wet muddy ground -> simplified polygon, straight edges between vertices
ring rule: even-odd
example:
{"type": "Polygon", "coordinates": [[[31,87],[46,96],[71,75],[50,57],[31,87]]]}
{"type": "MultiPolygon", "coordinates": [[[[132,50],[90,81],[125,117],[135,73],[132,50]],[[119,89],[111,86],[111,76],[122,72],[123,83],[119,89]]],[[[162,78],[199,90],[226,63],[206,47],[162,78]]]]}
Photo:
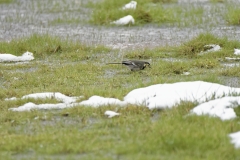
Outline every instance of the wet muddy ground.
{"type": "MultiPolygon", "coordinates": [[[[169,45],[171,46],[178,45],[196,36],[200,33],[210,32],[218,36],[225,36],[231,39],[239,39],[240,35],[240,27],[228,25],[223,15],[224,11],[226,11],[226,3],[212,3],[206,0],[197,0],[193,1],[187,0],[181,0],[177,3],[170,4],[171,6],[198,7],[203,7],[204,11],[204,16],[199,24],[186,27],[181,27],[173,25],[161,25],[161,26],[152,24],[139,26],[121,27],[107,26],[109,27],[91,25],[87,23],[91,16],[92,10],[86,7],[87,0],[70,0],[66,1],[62,0],[46,0],[42,1],[28,0],[15,0],[14,3],[0,5],[0,41],[5,41],[30,35],[34,33],[46,33],[72,39],[91,45],[101,44],[115,48],[125,49],[128,48],[136,49],[148,47],[164,46],[169,45]]],[[[233,3],[239,3],[237,0],[233,3]]]]}

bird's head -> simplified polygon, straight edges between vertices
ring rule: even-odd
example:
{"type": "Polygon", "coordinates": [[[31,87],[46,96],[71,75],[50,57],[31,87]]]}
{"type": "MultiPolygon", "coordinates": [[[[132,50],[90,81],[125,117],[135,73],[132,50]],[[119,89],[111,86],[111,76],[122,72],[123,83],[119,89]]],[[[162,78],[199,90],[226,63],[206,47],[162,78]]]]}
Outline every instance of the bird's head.
{"type": "Polygon", "coordinates": [[[151,68],[150,63],[148,62],[144,62],[144,68],[148,67],[151,68]]]}

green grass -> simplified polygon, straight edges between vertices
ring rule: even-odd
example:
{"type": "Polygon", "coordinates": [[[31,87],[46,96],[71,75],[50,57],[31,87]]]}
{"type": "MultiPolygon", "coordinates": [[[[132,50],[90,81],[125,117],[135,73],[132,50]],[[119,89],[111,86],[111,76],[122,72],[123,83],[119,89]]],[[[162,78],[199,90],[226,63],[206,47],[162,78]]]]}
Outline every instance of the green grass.
{"type": "Polygon", "coordinates": [[[13,3],[15,1],[13,0],[0,0],[0,4],[13,3]]]}
{"type": "Polygon", "coordinates": [[[39,58],[43,58],[42,57],[51,55],[52,56],[58,56],[62,57],[63,54],[65,58],[77,60],[86,60],[93,57],[90,57],[90,55],[93,56],[92,53],[98,54],[109,51],[110,50],[102,46],[92,47],[82,44],[77,43],[79,42],[74,42],[70,40],[66,39],[62,39],[58,37],[54,37],[48,34],[44,35],[42,35],[34,34],[29,37],[24,38],[10,41],[11,42],[1,42],[0,45],[0,49],[2,53],[10,53],[16,55],[23,55],[21,54],[27,51],[33,52],[35,57],[39,58]]]}
{"type": "Polygon", "coordinates": [[[44,113],[38,111],[30,113],[14,113],[8,114],[11,118],[6,119],[1,126],[5,131],[1,133],[1,151],[17,154],[22,153],[26,153],[32,150],[42,155],[72,155],[76,154],[76,158],[80,154],[83,159],[88,159],[93,156],[96,159],[110,159],[113,157],[121,157],[125,159],[157,159],[160,157],[164,159],[236,159],[240,156],[238,151],[233,148],[229,141],[227,134],[240,130],[239,125],[235,125],[237,121],[231,121],[223,122],[218,119],[206,117],[198,117],[194,116],[186,117],[184,115],[188,114],[189,109],[194,105],[190,103],[186,103],[172,110],[158,111],[151,111],[143,108],[129,107],[120,109],[122,116],[112,119],[107,119],[102,116],[105,109],[109,109],[109,107],[98,109],[85,108],[81,107],[63,110],[69,113],[68,117],[61,116],[61,113],[45,113],[48,119],[43,119],[33,120],[37,116],[42,117],[44,113]],[[152,115],[160,117],[154,120],[151,120],[152,115]],[[95,119],[94,123],[90,122],[95,119]]]}
{"type": "Polygon", "coordinates": [[[202,69],[208,69],[209,71],[213,71],[222,75],[234,75],[238,76],[238,74],[235,74],[239,67],[235,67],[225,70],[219,71],[221,67],[221,63],[228,62],[224,57],[239,57],[233,54],[235,48],[240,48],[240,42],[238,41],[229,40],[225,37],[221,38],[213,35],[209,33],[204,33],[206,34],[201,34],[189,41],[184,43],[178,47],[172,47],[158,48],[150,50],[144,49],[146,50],[136,50],[129,52],[125,54],[127,58],[132,59],[153,59],[153,62],[157,61],[158,65],[154,68],[152,70],[154,74],[158,73],[158,75],[180,74],[184,72],[190,71],[197,74],[204,72],[202,69]],[[204,54],[200,53],[205,51],[204,45],[216,44],[221,46],[221,50],[216,52],[212,52],[204,54]],[[224,74],[226,70],[228,74],[224,74]]]}
{"type": "Polygon", "coordinates": [[[231,25],[239,25],[240,23],[240,9],[238,7],[231,5],[229,7],[228,5],[228,10],[225,17],[226,21],[231,25]]]}
{"type": "Polygon", "coordinates": [[[204,46],[207,45],[211,44],[215,44],[219,45],[222,49],[219,51],[211,54],[207,54],[207,57],[216,58],[224,58],[224,57],[233,55],[234,48],[239,48],[240,46],[240,45],[239,41],[232,41],[227,39],[227,37],[221,38],[212,35],[212,34],[206,33],[208,34],[201,34],[198,36],[180,46],[179,49],[180,52],[176,53],[179,54],[181,56],[185,56],[192,57],[199,56],[200,51],[204,51],[204,46]]]}
{"type": "Polygon", "coordinates": [[[240,130],[237,119],[223,122],[219,119],[206,116],[188,116],[190,110],[197,105],[191,102],[183,102],[171,109],[161,110],[150,110],[143,106],[129,105],[125,107],[111,106],[104,106],[100,108],[78,107],[60,110],[21,112],[12,112],[7,109],[25,104],[29,101],[36,103],[58,103],[53,99],[39,100],[27,100],[5,101],[4,98],[19,97],[27,94],[39,92],[60,92],[66,95],[73,96],[83,95],[85,99],[93,95],[97,95],[122,99],[127,93],[133,89],[159,83],[167,83],[200,80],[211,82],[224,83],[218,76],[232,77],[238,75],[239,67],[223,68],[218,58],[222,59],[226,56],[233,56],[233,48],[239,47],[239,42],[217,37],[210,34],[202,34],[178,47],[168,47],[125,52],[123,59],[151,59],[152,68],[137,72],[131,72],[126,67],[119,65],[106,65],[105,62],[114,62],[113,58],[118,57],[119,51],[100,46],[89,46],[67,39],[45,35],[33,35],[28,37],[7,42],[0,42],[0,52],[20,55],[27,50],[34,53],[35,59],[29,63],[14,64],[0,63],[0,80],[1,84],[0,97],[0,136],[0,155],[5,159],[15,159],[24,156],[28,159],[33,159],[40,156],[49,159],[59,158],[72,159],[113,159],[117,158],[124,159],[239,159],[240,155],[239,150],[234,149],[227,134],[240,130]],[[223,51],[202,55],[198,55],[204,44],[220,44],[223,51]],[[105,110],[116,110],[122,115],[109,119],[104,116],[105,110]],[[184,72],[191,72],[188,76],[183,75],[184,72]]]}
{"type": "Polygon", "coordinates": [[[210,0],[210,2],[217,3],[224,3],[226,1],[222,0],[210,0]]]}

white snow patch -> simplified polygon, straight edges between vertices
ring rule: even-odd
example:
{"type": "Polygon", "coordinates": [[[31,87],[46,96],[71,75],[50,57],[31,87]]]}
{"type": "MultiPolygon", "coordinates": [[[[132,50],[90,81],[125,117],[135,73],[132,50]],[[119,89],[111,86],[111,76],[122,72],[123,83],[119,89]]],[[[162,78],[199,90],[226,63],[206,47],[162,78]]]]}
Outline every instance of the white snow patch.
{"type": "Polygon", "coordinates": [[[27,103],[22,106],[20,106],[16,108],[9,108],[9,110],[14,111],[20,111],[18,112],[25,111],[37,110],[42,109],[48,110],[53,109],[61,109],[73,107],[78,105],[78,103],[66,104],[66,103],[50,104],[38,104],[38,105],[31,102],[29,102],[27,103]]]}
{"type": "Polygon", "coordinates": [[[122,106],[126,105],[126,103],[122,101],[118,100],[120,99],[110,98],[106,98],[99,96],[93,96],[91,97],[87,100],[81,102],[80,105],[86,106],[97,107],[109,105],[117,105],[122,106]]]}
{"type": "Polygon", "coordinates": [[[17,100],[17,98],[16,97],[13,97],[9,98],[5,98],[5,101],[17,100]]]}
{"type": "MultiPolygon", "coordinates": [[[[54,109],[60,109],[72,107],[79,105],[79,103],[74,103],[79,99],[83,97],[84,96],[74,97],[70,97],[58,92],[46,92],[42,93],[37,93],[26,95],[19,99],[26,99],[30,98],[37,99],[43,99],[50,98],[55,99],[58,101],[62,102],[63,103],[51,104],[38,104],[38,105],[31,102],[27,103],[22,106],[20,106],[16,108],[9,108],[9,110],[14,111],[28,111],[36,109],[43,109],[47,110],[54,109]]],[[[18,98],[14,97],[12,98],[6,98],[5,100],[9,101],[12,100],[18,100],[18,98]]]]}
{"type": "MultiPolygon", "coordinates": [[[[226,120],[231,119],[237,117],[233,109],[233,108],[240,105],[240,96],[232,97],[231,96],[236,94],[240,95],[240,88],[234,88],[214,83],[205,82],[201,81],[195,81],[191,82],[180,82],[169,84],[159,84],[146,87],[142,88],[135,89],[130,92],[124,97],[124,101],[114,98],[108,98],[97,96],[93,96],[88,99],[78,103],[76,103],[76,99],[82,98],[82,96],[78,97],[70,97],[65,95],[58,92],[54,92],[38,93],[26,95],[20,99],[32,98],[36,99],[41,98],[54,98],[62,103],[54,104],[41,104],[37,105],[33,103],[28,103],[24,105],[17,108],[11,108],[8,110],[17,111],[28,111],[32,109],[60,109],[77,106],[83,106],[96,107],[113,105],[124,106],[128,104],[138,105],[142,105],[147,107],[150,109],[158,108],[161,109],[167,108],[171,108],[175,106],[183,101],[190,101],[200,104],[190,112],[199,115],[208,115],[221,118],[222,120],[226,120]]],[[[11,98],[5,100],[15,100],[18,98],[11,98]]]]}
{"type": "Polygon", "coordinates": [[[0,62],[20,62],[29,61],[34,59],[33,53],[26,51],[28,52],[23,53],[23,55],[21,56],[17,56],[10,54],[0,54],[0,62]]]}
{"type": "Polygon", "coordinates": [[[189,73],[191,72],[183,72],[182,75],[186,75],[186,76],[191,74],[189,73]]]}
{"type": "Polygon", "coordinates": [[[234,145],[236,149],[240,148],[240,131],[237,132],[229,134],[229,136],[231,139],[231,143],[234,144],[234,145]]]}
{"type": "Polygon", "coordinates": [[[121,18],[118,20],[111,22],[111,24],[122,25],[126,25],[132,23],[130,24],[134,24],[135,23],[134,19],[131,15],[127,15],[129,16],[126,16],[122,18],[121,18]]]}
{"type": "Polygon", "coordinates": [[[221,47],[219,45],[213,44],[209,44],[211,45],[206,45],[203,47],[209,49],[205,51],[202,51],[199,53],[204,54],[210,52],[215,52],[221,50],[221,47]]]}
{"type": "Polygon", "coordinates": [[[234,54],[236,55],[240,55],[240,49],[234,49],[234,54]]]}
{"type": "MultiPolygon", "coordinates": [[[[236,57],[225,57],[226,60],[232,60],[239,61],[240,59],[240,58],[236,57]]],[[[234,55],[240,55],[240,49],[234,49],[234,55]]]]}
{"type": "Polygon", "coordinates": [[[70,97],[58,92],[46,92],[44,93],[36,93],[23,96],[22,99],[32,98],[37,99],[44,99],[48,98],[55,99],[62,102],[67,104],[71,103],[76,102],[76,100],[83,97],[84,96],[74,97],[70,97]]]}
{"type": "Polygon", "coordinates": [[[112,118],[112,117],[120,115],[121,114],[113,111],[108,111],[110,110],[106,111],[105,111],[104,115],[108,116],[108,118],[112,118]]]}
{"type": "Polygon", "coordinates": [[[192,82],[181,82],[170,84],[159,84],[133,90],[124,97],[124,101],[131,104],[143,105],[148,107],[149,109],[160,108],[171,108],[182,101],[190,101],[200,103],[206,102],[206,101],[214,98],[218,98],[229,95],[236,94],[240,94],[240,88],[234,88],[214,83],[205,82],[201,81],[196,81],[192,82]]]}
{"type": "Polygon", "coordinates": [[[137,5],[137,2],[136,1],[133,1],[129,2],[129,3],[124,5],[122,8],[123,10],[132,9],[136,9],[137,5]]]}
{"type": "MultiPolygon", "coordinates": [[[[26,99],[30,98],[37,99],[46,99],[48,98],[53,99],[57,99],[55,100],[60,101],[64,103],[69,104],[75,102],[76,102],[77,99],[83,98],[83,96],[75,97],[70,97],[58,92],[46,92],[42,93],[37,93],[26,95],[19,99],[26,99]]],[[[16,96],[11,98],[7,98],[4,100],[17,100],[16,96]]]]}
{"type": "Polygon", "coordinates": [[[240,64],[238,63],[225,63],[221,65],[223,65],[223,66],[231,68],[232,67],[236,67],[240,66],[240,64]]]}
{"type": "Polygon", "coordinates": [[[225,97],[217,99],[212,100],[201,104],[197,106],[193,109],[190,112],[197,115],[208,115],[214,117],[218,117],[223,120],[228,120],[236,118],[237,116],[233,109],[234,108],[239,106],[240,104],[240,96],[236,97],[225,97]]]}
{"type": "MultiPolygon", "coordinates": [[[[74,97],[70,97],[58,92],[48,92],[44,93],[38,93],[26,95],[19,99],[26,99],[30,98],[39,99],[53,98],[59,101],[63,102],[64,103],[50,104],[37,104],[39,105],[30,102],[16,108],[11,108],[8,110],[15,111],[28,111],[36,109],[43,109],[47,110],[54,109],[61,109],[78,106],[82,106],[97,107],[111,105],[117,105],[122,106],[126,105],[126,103],[117,99],[113,98],[106,98],[98,96],[93,96],[88,99],[78,103],[75,103],[77,99],[79,99],[83,97],[84,96],[74,97]]],[[[4,99],[7,100],[18,100],[17,98],[13,97],[14,98],[4,99]]]]}
{"type": "Polygon", "coordinates": [[[229,57],[225,57],[226,60],[240,60],[240,58],[235,58],[229,57]]]}

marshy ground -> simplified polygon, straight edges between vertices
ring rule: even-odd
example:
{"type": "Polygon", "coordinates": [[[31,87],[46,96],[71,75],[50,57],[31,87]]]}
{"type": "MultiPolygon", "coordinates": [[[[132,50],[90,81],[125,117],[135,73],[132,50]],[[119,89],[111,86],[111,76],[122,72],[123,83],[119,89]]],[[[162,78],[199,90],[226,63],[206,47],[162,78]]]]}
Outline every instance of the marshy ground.
{"type": "MultiPolygon", "coordinates": [[[[223,122],[216,118],[192,116],[185,117],[196,104],[189,102],[183,102],[170,110],[148,110],[145,106],[139,107],[132,105],[123,108],[116,106],[106,106],[99,108],[75,107],[70,109],[47,111],[15,112],[8,111],[8,108],[16,107],[24,104],[30,100],[5,101],[4,98],[19,97],[27,94],[39,92],[60,92],[66,95],[73,96],[83,95],[86,99],[93,95],[121,98],[133,89],[148,86],[153,84],[200,80],[222,84],[233,87],[240,87],[239,76],[239,62],[226,60],[225,57],[240,57],[233,54],[235,48],[240,48],[239,6],[239,1],[198,0],[192,1],[185,0],[160,2],[151,0],[145,1],[139,0],[137,10],[126,13],[113,8],[121,7],[129,1],[122,0],[117,2],[73,0],[61,0],[57,1],[47,0],[42,1],[26,0],[5,0],[0,2],[0,53],[10,53],[18,56],[27,51],[33,52],[36,59],[28,63],[0,63],[0,70],[0,155],[6,159],[166,159],[240,159],[239,150],[234,149],[227,135],[240,129],[239,118],[223,122]],[[134,59],[147,60],[151,62],[152,68],[137,72],[131,72],[122,65],[106,65],[107,62],[118,62],[123,59],[134,59]],[[111,21],[119,18],[124,14],[133,14],[136,18],[136,24],[122,27],[109,25],[111,21]],[[222,47],[220,51],[205,54],[199,54],[207,44],[217,44],[222,47]],[[103,115],[106,110],[116,110],[122,115],[109,120],[103,115]],[[184,75],[187,71],[191,75],[184,75]]],[[[29,99],[38,104],[47,102],[58,103],[52,99],[40,100],[29,99]]],[[[239,116],[239,109],[234,109],[239,116]]]]}
{"type": "MultiPolygon", "coordinates": [[[[43,2],[41,2],[30,0],[13,0],[13,3],[1,4],[0,9],[1,18],[0,31],[0,41],[8,41],[12,39],[28,36],[34,33],[39,33],[41,34],[48,33],[52,35],[59,36],[72,39],[91,45],[101,44],[117,48],[139,48],[163,46],[169,45],[172,46],[179,45],[196,36],[200,33],[204,33],[209,32],[217,36],[226,36],[232,39],[237,39],[239,36],[239,26],[229,25],[229,21],[234,21],[227,17],[230,13],[227,11],[236,12],[237,1],[227,1],[223,3],[214,2],[203,0],[195,1],[181,0],[177,3],[164,3],[161,11],[164,12],[166,8],[167,13],[163,13],[165,18],[154,23],[147,24],[141,23],[136,26],[126,27],[109,27],[108,23],[115,19],[114,18],[110,19],[106,22],[101,22],[108,26],[96,26],[88,23],[89,19],[93,24],[101,23],[91,17],[96,9],[86,1],[82,0],[56,1],[47,0],[43,2]]],[[[126,1],[119,1],[117,5],[122,6],[126,1]]],[[[113,10],[117,10],[116,7],[112,6],[113,10]]],[[[121,15],[116,14],[119,19],[121,15]]],[[[94,4],[99,1],[94,1],[93,4],[94,4]]],[[[157,3],[154,5],[161,5],[157,3]]],[[[153,19],[155,14],[152,15],[153,19]]]]}

